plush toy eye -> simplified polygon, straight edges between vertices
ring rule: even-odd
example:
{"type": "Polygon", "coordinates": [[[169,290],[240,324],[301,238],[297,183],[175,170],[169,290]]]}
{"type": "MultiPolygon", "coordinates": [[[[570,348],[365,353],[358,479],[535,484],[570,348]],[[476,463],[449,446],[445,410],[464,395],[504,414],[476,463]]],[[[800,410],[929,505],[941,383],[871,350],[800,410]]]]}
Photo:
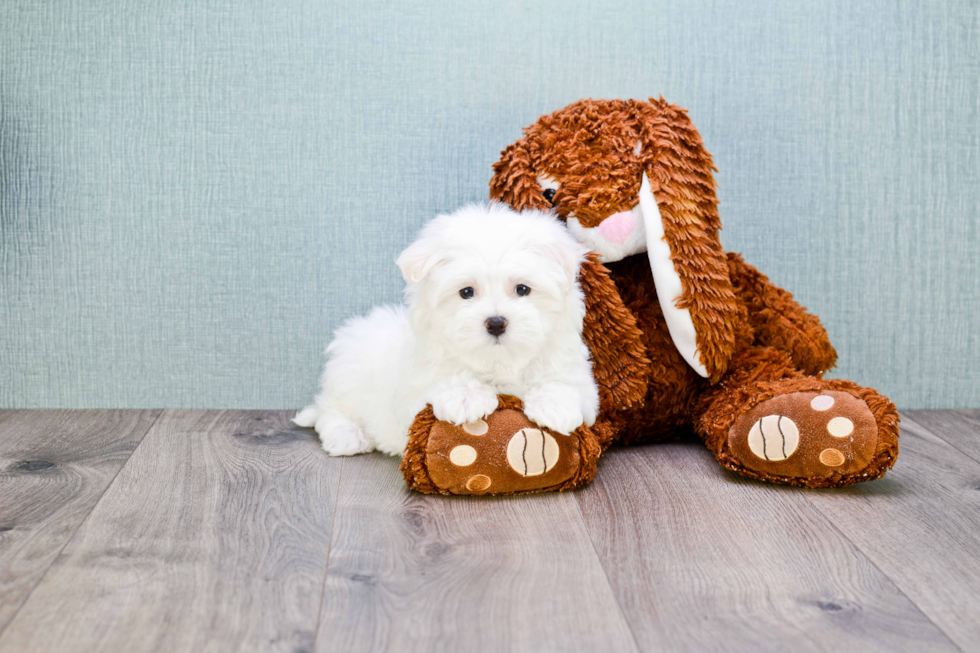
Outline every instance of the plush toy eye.
{"type": "Polygon", "coordinates": [[[547,175],[539,175],[537,180],[542,190],[543,196],[554,208],[556,192],[560,185],[558,181],[547,175]]]}
{"type": "Polygon", "coordinates": [[[519,284],[515,287],[515,291],[518,296],[526,296],[532,291],[529,287],[523,284],[519,284]]]}
{"type": "Polygon", "coordinates": [[[471,287],[465,287],[459,291],[459,295],[464,299],[471,299],[475,294],[475,290],[471,287]]]}

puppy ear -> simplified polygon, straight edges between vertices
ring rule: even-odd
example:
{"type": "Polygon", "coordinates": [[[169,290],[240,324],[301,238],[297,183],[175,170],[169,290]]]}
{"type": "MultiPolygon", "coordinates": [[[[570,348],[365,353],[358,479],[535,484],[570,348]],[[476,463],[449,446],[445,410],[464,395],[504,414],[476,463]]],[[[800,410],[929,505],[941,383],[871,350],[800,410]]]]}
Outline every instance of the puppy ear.
{"type": "Polygon", "coordinates": [[[552,242],[539,248],[540,252],[545,256],[558,263],[563,273],[562,286],[563,291],[567,292],[575,282],[579,274],[580,269],[589,251],[588,249],[565,232],[552,242]]]}
{"type": "Polygon", "coordinates": [[[422,236],[402,252],[396,260],[396,264],[399,268],[406,283],[412,284],[420,282],[434,267],[444,259],[437,240],[430,234],[423,232],[422,236]]]}

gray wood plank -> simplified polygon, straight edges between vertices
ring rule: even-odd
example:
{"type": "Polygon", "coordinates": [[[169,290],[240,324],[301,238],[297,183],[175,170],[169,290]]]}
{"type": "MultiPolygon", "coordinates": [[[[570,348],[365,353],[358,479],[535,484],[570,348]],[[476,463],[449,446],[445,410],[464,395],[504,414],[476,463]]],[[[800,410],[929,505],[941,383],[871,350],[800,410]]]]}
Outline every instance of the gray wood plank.
{"type": "Polygon", "coordinates": [[[964,650],[976,650],[980,639],[980,464],[925,428],[903,412],[900,456],[894,469],[882,480],[833,493],[814,493],[807,498],[914,602],[964,650]]]}
{"type": "Polygon", "coordinates": [[[159,411],[61,410],[0,411],[0,631],[1,633],[54,561],[71,536],[94,507],[158,416],[159,411]]]}
{"type": "Polygon", "coordinates": [[[165,411],[100,502],[0,638],[1,651],[150,651],[309,650],[313,643],[330,540],[330,526],[342,462],[325,456],[312,432],[291,426],[286,412],[245,412],[165,411]]]}
{"type": "Polygon", "coordinates": [[[922,426],[974,460],[980,462],[980,410],[915,410],[901,412],[903,418],[910,418],[916,423],[922,426]]]}
{"type": "Polygon", "coordinates": [[[429,496],[408,492],[397,469],[397,460],[373,454],[345,461],[317,646],[321,651],[411,651],[459,653],[469,651],[634,651],[636,647],[588,538],[572,494],[551,494],[497,499],[429,496]]]}
{"type": "MultiPolygon", "coordinates": [[[[610,452],[600,466],[596,482],[577,497],[596,549],[642,651],[837,651],[957,650],[947,637],[818,511],[806,499],[813,491],[767,485],[742,478],[722,470],[699,442],[654,445],[610,452]]],[[[828,506],[846,502],[832,492],[820,493],[828,506]]]]}

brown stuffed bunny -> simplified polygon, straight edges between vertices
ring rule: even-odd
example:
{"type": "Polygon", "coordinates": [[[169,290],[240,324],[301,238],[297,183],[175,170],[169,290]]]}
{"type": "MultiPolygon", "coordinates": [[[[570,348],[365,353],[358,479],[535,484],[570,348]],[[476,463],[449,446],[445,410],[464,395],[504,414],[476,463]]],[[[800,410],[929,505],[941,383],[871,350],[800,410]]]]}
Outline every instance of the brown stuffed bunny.
{"type": "Polygon", "coordinates": [[[598,457],[610,444],[660,440],[694,429],[724,468],[768,482],[815,487],[844,486],[881,477],[898,456],[898,415],[893,403],[875,391],[844,380],[823,380],[822,373],[833,366],[837,356],[820,322],[737,254],[725,254],[716,235],[720,226],[711,158],[685,111],[662,100],[644,102],[583,100],[539,119],[495,164],[490,196],[517,209],[553,209],[575,235],[595,252],[579,273],[587,304],[584,337],[591,351],[600,395],[600,414],[594,426],[563,436],[538,427],[524,418],[519,399],[502,396],[499,410],[478,423],[458,426],[436,421],[427,407],[414,422],[402,469],[411,488],[447,494],[503,494],[566,489],[587,483],[594,477],[598,457]],[[463,467],[451,463],[449,452],[462,443],[478,450],[477,463],[463,467]]]}

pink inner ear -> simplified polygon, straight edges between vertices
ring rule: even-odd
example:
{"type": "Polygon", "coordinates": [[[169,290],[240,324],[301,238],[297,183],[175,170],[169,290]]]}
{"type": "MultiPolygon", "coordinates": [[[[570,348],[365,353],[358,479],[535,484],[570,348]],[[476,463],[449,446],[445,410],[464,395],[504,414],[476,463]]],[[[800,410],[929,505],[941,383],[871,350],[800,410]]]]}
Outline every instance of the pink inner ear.
{"type": "Polygon", "coordinates": [[[606,218],[597,228],[601,236],[607,240],[615,244],[623,244],[635,228],[635,218],[632,211],[623,211],[612,215],[606,218]]]}

